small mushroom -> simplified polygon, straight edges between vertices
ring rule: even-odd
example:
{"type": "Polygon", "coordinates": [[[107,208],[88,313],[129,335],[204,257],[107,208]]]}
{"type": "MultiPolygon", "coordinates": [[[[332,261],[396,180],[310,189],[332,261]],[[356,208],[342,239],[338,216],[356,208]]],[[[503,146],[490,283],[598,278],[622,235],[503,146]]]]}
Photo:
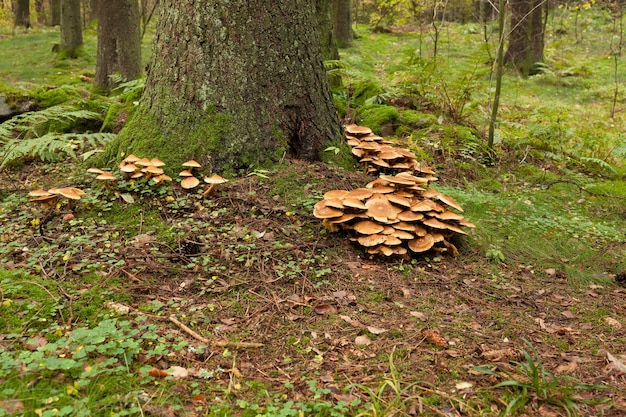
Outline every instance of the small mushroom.
{"type": "Polygon", "coordinates": [[[110,172],[104,171],[97,176],[96,175],[96,180],[103,182],[107,190],[110,190],[110,183],[115,181],[118,179],[110,172]]]}
{"type": "Polygon", "coordinates": [[[39,189],[28,192],[28,196],[31,197],[30,202],[33,203],[42,205],[46,207],[51,207],[55,204],[58,199],[57,195],[51,193],[43,189],[39,189]]]}
{"type": "Polygon", "coordinates": [[[184,189],[188,190],[192,189],[196,187],[200,184],[200,180],[197,178],[192,176],[190,177],[185,177],[181,182],[181,187],[184,189]]]}
{"type": "Polygon", "coordinates": [[[204,177],[204,182],[210,184],[209,188],[203,192],[203,196],[205,196],[212,192],[214,189],[218,184],[222,184],[228,181],[222,177],[216,174],[215,174],[210,177],[204,177]]]}

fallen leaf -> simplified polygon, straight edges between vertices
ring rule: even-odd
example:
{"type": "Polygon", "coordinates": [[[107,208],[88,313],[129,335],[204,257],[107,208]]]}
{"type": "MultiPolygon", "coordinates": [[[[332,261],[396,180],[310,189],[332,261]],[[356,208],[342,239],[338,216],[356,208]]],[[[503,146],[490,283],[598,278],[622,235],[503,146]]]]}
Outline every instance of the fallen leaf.
{"type": "Polygon", "coordinates": [[[335,307],[329,304],[318,304],[314,309],[315,312],[320,315],[325,315],[335,313],[336,311],[335,307]]]}
{"type": "Polygon", "coordinates": [[[104,305],[108,308],[115,311],[117,313],[123,315],[127,314],[131,311],[131,307],[125,305],[120,303],[114,302],[108,302],[104,305]]]}
{"type": "Polygon", "coordinates": [[[168,373],[176,380],[184,379],[188,377],[189,375],[189,371],[185,368],[178,366],[173,366],[169,368],[168,373]]]}
{"type": "Polygon", "coordinates": [[[604,319],[606,323],[612,327],[617,330],[621,330],[623,326],[619,321],[610,317],[605,317],[604,319]]]}
{"type": "Polygon", "coordinates": [[[426,316],[423,313],[415,311],[411,311],[409,314],[411,315],[409,316],[415,317],[422,321],[426,321],[427,320],[426,316]]]}
{"type": "Polygon", "coordinates": [[[607,351],[604,351],[605,354],[608,362],[609,362],[609,368],[611,368],[622,374],[626,374],[626,365],[619,359],[607,351]]]}
{"type": "Polygon", "coordinates": [[[34,351],[43,346],[47,344],[48,342],[46,338],[40,335],[36,335],[28,340],[24,345],[24,347],[28,350],[34,351]]]}
{"type": "Polygon", "coordinates": [[[460,381],[462,382],[458,382],[455,384],[455,388],[458,390],[462,390],[471,388],[473,385],[472,383],[468,382],[460,381]]]}
{"type": "Polygon", "coordinates": [[[425,329],[421,331],[422,336],[429,342],[439,347],[446,348],[449,346],[448,343],[438,331],[433,329],[425,329]]]}
{"type": "Polygon", "coordinates": [[[340,315],[339,317],[352,326],[356,328],[359,328],[364,326],[357,320],[353,319],[349,316],[345,315],[340,315]]]}
{"type": "Polygon", "coordinates": [[[560,313],[566,318],[570,319],[574,318],[574,314],[570,311],[568,310],[566,310],[560,313]]]}
{"type": "Polygon", "coordinates": [[[388,330],[385,329],[372,326],[368,326],[367,329],[370,333],[377,335],[387,332],[388,330]]]}
{"type": "Polygon", "coordinates": [[[518,361],[523,359],[523,355],[521,351],[515,348],[506,348],[504,349],[499,349],[495,350],[487,349],[483,351],[480,355],[482,358],[487,360],[491,362],[503,362],[518,361]]]}
{"type": "Polygon", "coordinates": [[[556,369],[556,373],[558,374],[565,375],[571,374],[577,367],[577,363],[574,361],[570,362],[567,362],[558,366],[556,369]]]}
{"type": "Polygon", "coordinates": [[[370,338],[366,335],[360,335],[355,338],[355,344],[359,346],[367,346],[371,345],[372,342],[370,338]]]}
{"type": "Polygon", "coordinates": [[[197,406],[201,406],[206,404],[207,402],[207,400],[205,396],[201,395],[196,395],[192,397],[192,401],[193,405],[197,406]]]}

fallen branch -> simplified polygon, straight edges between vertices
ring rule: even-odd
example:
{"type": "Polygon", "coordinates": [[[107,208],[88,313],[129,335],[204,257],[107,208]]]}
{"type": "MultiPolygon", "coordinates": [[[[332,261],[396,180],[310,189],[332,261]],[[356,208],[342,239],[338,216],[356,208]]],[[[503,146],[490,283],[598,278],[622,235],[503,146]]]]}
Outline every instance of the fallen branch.
{"type": "Polygon", "coordinates": [[[210,340],[199,334],[178,320],[174,315],[170,315],[168,320],[176,325],[182,330],[194,338],[208,345],[212,345],[220,347],[237,348],[257,348],[265,346],[263,343],[253,342],[232,342],[223,340],[212,342],[210,340]]]}

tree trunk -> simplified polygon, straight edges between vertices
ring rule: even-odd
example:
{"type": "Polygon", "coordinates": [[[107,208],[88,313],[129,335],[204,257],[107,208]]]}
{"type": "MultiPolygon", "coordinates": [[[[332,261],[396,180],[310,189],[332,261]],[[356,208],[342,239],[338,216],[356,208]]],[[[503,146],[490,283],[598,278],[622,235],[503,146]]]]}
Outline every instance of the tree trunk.
{"type": "Polygon", "coordinates": [[[61,0],[61,38],[60,51],[62,57],[76,58],[81,54],[83,43],[80,8],[80,0],[61,0]]]}
{"type": "Polygon", "coordinates": [[[45,24],[47,19],[45,7],[45,1],[43,0],[35,0],[35,8],[37,16],[37,23],[40,24],[45,24]]]}
{"type": "Polygon", "coordinates": [[[50,25],[52,26],[56,26],[60,25],[61,21],[61,0],[50,0],[50,25]]]}
{"type": "Polygon", "coordinates": [[[339,48],[346,48],[351,46],[353,42],[351,11],[351,7],[350,0],[333,0],[333,7],[334,29],[335,37],[339,48]]]}
{"type": "Polygon", "coordinates": [[[505,56],[505,62],[514,66],[518,69],[523,76],[528,76],[533,74],[534,68],[536,63],[543,62],[544,36],[542,14],[544,4],[544,0],[511,0],[511,19],[509,39],[509,44],[505,56]]]}
{"type": "Polygon", "coordinates": [[[21,26],[27,28],[31,27],[30,17],[29,0],[18,0],[15,4],[15,15],[14,26],[21,26]]]}
{"type": "Polygon", "coordinates": [[[338,60],[339,56],[333,25],[333,18],[331,0],[316,0],[317,30],[319,34],[322,56],[322,60],[338,60]]]}
{"type": "Polygon", "coordinates": [[[218,172],[245,169],[280,160],[286,153],[303,159],[317,160],[327,142],[340,139],[340,127],[322,62],[315,4],[306,0],[166,0],[161,3],[153,51],[145,88],[137,113],[127,124],[108,150],[121,156],[122,152],[161,158],[173,167],[192,156],[218,172]]]}
{"type": "Polygon", "coordinates": [[[97,63],[96,67],[95,84],[98,88],[107,89],[113,88],[118,84],[110,76],[117,72],[124,81],[136,79],[141,75],[141,45],[139,8],[137,0],[108,0],[100,3],[99,7],[97,63]]]}

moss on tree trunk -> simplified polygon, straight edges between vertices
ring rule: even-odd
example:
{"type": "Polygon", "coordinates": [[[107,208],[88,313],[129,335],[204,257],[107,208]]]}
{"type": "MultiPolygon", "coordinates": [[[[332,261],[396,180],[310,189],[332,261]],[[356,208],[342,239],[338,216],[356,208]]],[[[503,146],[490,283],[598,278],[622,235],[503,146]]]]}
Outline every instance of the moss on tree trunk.
{"type": "Polygon", "coordinates": [[[340,128],[321,58],[314,3],[306,0],[254,0],[214,1],[194,0],[178,1],[168,0],[161,4],[159,21],[145,90],[136,113],[109,148],[109,156],[132,152],[143,156],[158,157],[173,165],[192,157],[212,166],[215,171],[234,170],[263,165],[279,159],[286,153],[308,160],[318,159],[322,146],[340,136],[340,128]]]}

